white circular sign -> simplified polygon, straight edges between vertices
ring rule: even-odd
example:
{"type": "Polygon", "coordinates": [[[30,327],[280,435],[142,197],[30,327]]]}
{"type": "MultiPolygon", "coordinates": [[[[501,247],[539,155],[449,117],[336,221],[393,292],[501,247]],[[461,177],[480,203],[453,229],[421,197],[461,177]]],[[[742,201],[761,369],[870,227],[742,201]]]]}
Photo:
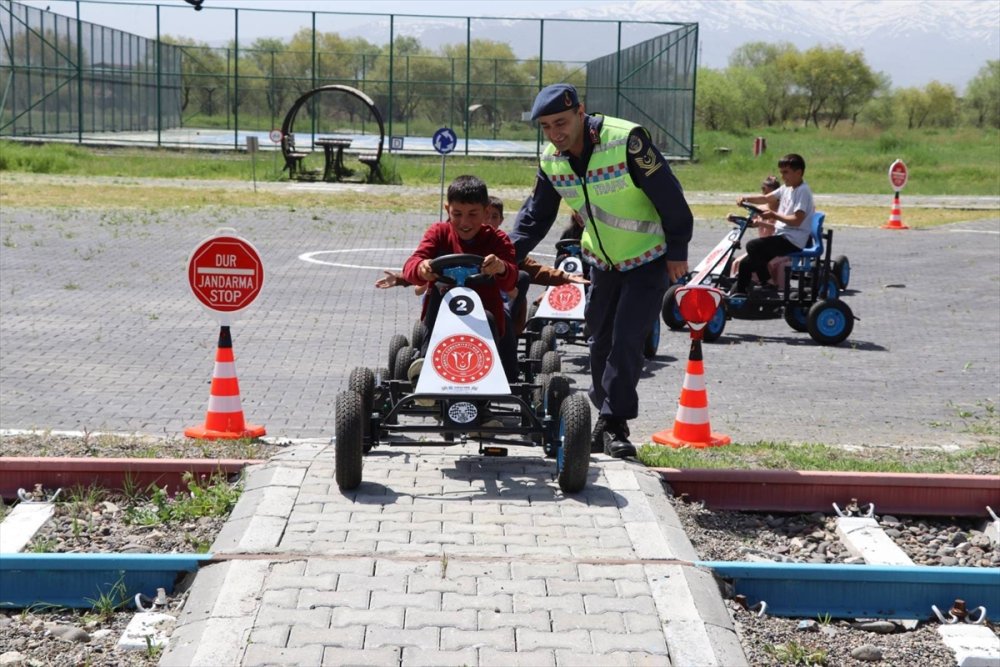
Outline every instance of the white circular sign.
{"type": "Polygon", "coordinates": [[[280,129],[274,129],[269,132],[269,137],[272,142],[277,144],[281,142],[282,138],[282,133],[280,129]]]}

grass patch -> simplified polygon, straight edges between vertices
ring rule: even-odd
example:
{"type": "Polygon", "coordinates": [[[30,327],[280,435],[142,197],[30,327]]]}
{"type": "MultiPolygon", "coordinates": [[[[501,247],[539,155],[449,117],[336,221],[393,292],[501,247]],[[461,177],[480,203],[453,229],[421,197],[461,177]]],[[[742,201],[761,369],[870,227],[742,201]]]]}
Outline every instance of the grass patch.
{"type": "Polygon", "coordinates": [[[848,449],[821,444],[798,444],[762,441],[750,444],[734,444],[723,447],[700,449],[677,449],[646,444],[639,449],[639,460],[647,466],[683,469],[756,469],[864,472],[943,473],[963,474],[973,472],[976,465],[986,461],[1000,462],[1000,444],[985,444],[959,451],[949,452],[933,449],[867,448],[863,450],[848,449]]]}
{"type": "MultiPolygon", "coordinates": [[[[387,196],[383,193],[343,191],[334,192],[272,191],[260,190],[256,193],[228,188],[103,184],[98,188],[71,184],[24,182],[11,180],[0,193],[0,206],[21,208],[92,209],[127,209],[148,211],[179,209],[200,209],[218,207],[286,207],[289,212],[338,209],[366,212],[400,213],[417,211],[436,216],[440,206],[440,193],[431,191],[404,196],[387,196]]],[[[957,222],[1000,216],[1000,210],[971,210],[914,208],[905,210],[903,217],[905,224],[914,229],[925,228],[957,222]]],[[[887,223],[890,203],[882,207],[825,207],[828,226],[879,228],[887,223]]],[[[735,203],[731,206],[695,205],[691,207],[696,218],[722,221],[726,215],[738,211],[735,203]]],[[[507,199],[504,206],[511,212],[506,217],[510,226],[521,201],[507,199]]],[[[564,209],[561,214],[568,215],[568,209],[564,209]]]]}

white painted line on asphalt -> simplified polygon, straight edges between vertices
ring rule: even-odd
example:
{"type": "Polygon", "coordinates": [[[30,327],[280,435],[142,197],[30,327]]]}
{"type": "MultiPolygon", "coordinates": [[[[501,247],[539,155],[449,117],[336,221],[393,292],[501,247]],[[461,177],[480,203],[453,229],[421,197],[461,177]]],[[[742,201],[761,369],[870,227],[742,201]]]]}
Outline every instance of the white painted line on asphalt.
{"type": "Polygon", "coordinates": [[[407,257],[411,254],[410,250],[399,248],[362,248],[358,249],[349,249],[314,251],[301,254],[298,258],[303,261],[323,265],[344,268],[379,270],[392,270],[396,271],[400,270],[400,266],[394,266],[390,267],[354,264],[335,262],[319,259],[315,256],[330,254],[336,255],[340,254],[370,252],[385,252],[400,253],[401,256],[407,257]]]}
{"type": "Polygon", "coordinates": [[[972,233],[987,234],[1000,235],[1000,231],[994,230],[985,230],[963,229],[948,229],[947,232],[952,233],[972,233]]]}

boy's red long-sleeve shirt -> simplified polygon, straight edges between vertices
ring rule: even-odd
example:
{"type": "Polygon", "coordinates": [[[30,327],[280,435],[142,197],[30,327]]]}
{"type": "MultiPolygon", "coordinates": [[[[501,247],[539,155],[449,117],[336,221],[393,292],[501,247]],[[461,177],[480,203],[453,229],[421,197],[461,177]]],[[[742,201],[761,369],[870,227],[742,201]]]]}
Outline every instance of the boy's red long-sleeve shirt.
{"type": "Polygon", "coordinates": [[[506,264],[505,274],[494,276],[493,282],[478,286],[473,288],[479,295],[486,310],[492,313],[496,321],[499,335],[505,334],[505,320],[501,291],[508,292],[516,286],[518,270],[514,261],[515,255],[513,244],[504,232],[484,224],[476,235],[468,241],[462,241],[448,222],[438,222],[429,227],[417,248],[403,266],[403,277],[412,285],[422,285],[428,283],[418,275],[419,264],[425,259],[431,259],[450,254],[470,253],[484,257],[493,253],[506,264]]]}

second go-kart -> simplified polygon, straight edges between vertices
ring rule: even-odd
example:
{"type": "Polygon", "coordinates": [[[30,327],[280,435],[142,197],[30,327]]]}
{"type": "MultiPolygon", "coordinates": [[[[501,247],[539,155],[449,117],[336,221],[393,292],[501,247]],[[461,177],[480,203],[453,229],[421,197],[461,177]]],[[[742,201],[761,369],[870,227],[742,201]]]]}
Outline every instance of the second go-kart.
{"type": "MultiPolygon", "coordinates": [[[[534,357],[540,352],[556,348],[557,343],[588,346],[589,332],[584,318],[588,291],[583,284],[570,283],[562,285],[548,287],[537,305],[533,304],[529,310],[525,330],[539,332],[541,340],[530,343],[529,356],[534,357]]],[[[584,271],[580,241],[575,239],[565,239],[557,242],[555,247],[557,252],[556,268],[568,273],[583,275],[584,271]]],[[[654,358],[658,351],[660,340],[660,323],[657,319],[643,346],[644,356],[648,359],[654,358]]]]}
{"type": "MultiPolygon", "coordinates": [[[[813,340],[824,345],[836,345],[850,336],[856,318],[848,305],[840,299],[841,291],[846,288],[850,277],[850,263],[845,255],[832,260],[832,230],[824,230],[825,213],[817,211],[805,224],[810,225],[810,244],[800,251],[787,256],[790,262],[785,271],[784,285],[780,288],[755,287],[745,296],[726,296],[713,318],[704,328],[704,340],[711,342],[721,337],[728,319],[772,319],[782,317],[793,330],[808,333],[813,340]]],[[[674,296],[681,284],[710,285],[727,293],[736,281],[731,274],[732,266],[745,234],[762,212],[758,207],[743,203],[748,216],[730,216],[729,221],[736,225],[695,268],[684,281],[670,287],[664,297],[661,314],[665,324],[673,330],[682,330],[685,325],[674,296]]]]}
{"type": "Polygon", "coordinates": [[[505,456],[509,445],[537,446],[545,457],[553,459],[558,484],[565,493],[576,493],[586,486],[590,456],[591,419],[590,404],[583,393],[572,393],[568,379],[557,373],[536,375],[531,359],[520,360],[518,382],[508,383],[485,309],[473,286],[492,279],[480,273],[482,256],[459,254],[439,257],[430,263],[440,285],[448,285],[431,331],[422,365],[413,364],[420,351],[404,346],[396,352],[394,375],[386,369],[355,368],[350,375],[349,388],[336,396],[335,478],[342,490],[356,489],[362,482],[364,456],[375,447],[393,445],[449,445],[478,440],[480,455],[505,456]],[[417,440],[413,434],[431,434],[417,440]]]}

